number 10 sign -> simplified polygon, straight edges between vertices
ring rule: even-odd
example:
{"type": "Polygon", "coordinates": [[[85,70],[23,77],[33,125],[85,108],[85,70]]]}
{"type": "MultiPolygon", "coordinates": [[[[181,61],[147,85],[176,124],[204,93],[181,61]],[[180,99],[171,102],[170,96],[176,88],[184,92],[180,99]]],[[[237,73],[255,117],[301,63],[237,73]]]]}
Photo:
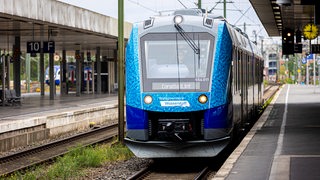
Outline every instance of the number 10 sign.
{"type": "MultiPolygon", "coordinates": [[[[40,53],[41,51],[41,42],[39,41],[33,41],[31,42],[27,42],[27,53],[40,53]]],[[[43,53],[54,53],[55,51],[55,42],[53,41],[46,41],[44,42],[43,43],[43,53]]]]}

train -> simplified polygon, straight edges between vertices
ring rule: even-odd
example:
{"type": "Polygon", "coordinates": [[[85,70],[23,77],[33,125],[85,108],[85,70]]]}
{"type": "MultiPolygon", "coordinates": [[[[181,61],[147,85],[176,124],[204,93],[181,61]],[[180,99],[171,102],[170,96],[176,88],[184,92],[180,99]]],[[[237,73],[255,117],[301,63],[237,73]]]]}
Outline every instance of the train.
{"type": "MultiPolygon", "coordinates": [[[[76,82],[75,74],[76,72],[76,66],[72,64],[68,64],[67,67],[67,77],[69,82],[75,84],[76,82]]],[[[55,83],[53,83],[57,86],[60,85],[60,66],[58,65],[54,65],[54,77],[55,83]]],[[[84,82],[86,82],[88,78],[90,83],[92,82],[92,68],[89,66],[85,66],[84,69],[84,78],[84,82]],[[88,73],[89,71],[89,75],[88,73]]],[[[50,85],[49,76],[49,67],[47,67],[45,71],[45,83],[48,85],[50,85]]]]}
{"type": "Polygon", "coordinates": [[[134,23],[126,48],[125,70],[126,74],[126,135],[124,141],[127,146],[138,158],[171,158],[194,157],[216,157],[238,135],[240,131],[247,127],[259,113],[259,109],[263,106],[263,72],[264,62],[261,52],[255,43],[250,41],[247,35],[238,28],[230,24],[223,17],[214,15],[199,9],[182,9],[165,16],[156,16],[142,22],[134,23]]]}

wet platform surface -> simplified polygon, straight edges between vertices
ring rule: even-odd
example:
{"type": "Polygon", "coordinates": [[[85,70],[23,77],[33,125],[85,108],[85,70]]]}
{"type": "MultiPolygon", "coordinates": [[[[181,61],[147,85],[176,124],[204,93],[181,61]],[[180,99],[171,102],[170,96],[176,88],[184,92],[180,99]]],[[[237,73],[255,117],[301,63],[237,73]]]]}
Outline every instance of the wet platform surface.
{"type": "Polygon", "coordinates": [[[320,86],[292,85],[284,85],[272,102],[252,129],[216,175],[216,179],[241,180],[246,180],[250,179],[259,180],[264,180],[268,179],[273,180],[299,180],[304,179],[313,180],[320,179],[320,86]]]}

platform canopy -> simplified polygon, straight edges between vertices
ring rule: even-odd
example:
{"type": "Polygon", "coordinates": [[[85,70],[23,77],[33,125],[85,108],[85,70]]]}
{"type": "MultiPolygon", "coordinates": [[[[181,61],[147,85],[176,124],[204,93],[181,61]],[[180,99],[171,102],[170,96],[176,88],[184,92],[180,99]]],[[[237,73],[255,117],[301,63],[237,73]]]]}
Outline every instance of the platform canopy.
{"type": "MultiPolygon", "coordinates": [[[[0,0],[0,49],[12,50],[15,37],[20,36],[21,51],[26,52],[26,43],[29,41],[54,41],[56,51],[66,50],[68,51],[80,49],[81,50],[94,50],[98,47],[100,47],[102,55],[117,48],[118,24],[118,20],[114,18],[100,14],[55,0],[0,0]]],[[[127,39],[130,33],[132,24],[125,21],[124,28],[124,38],[127,39]]]]}
{"type": "Polygon", "coordinates": [[[320,25],[320,1],[316,0],[250,0],[250,1],[267,32],[269,36],[281,36],[283,29],[288,28],[292,29],[295,31],[299,30],[301,31],[303,27],[308,23],[312,22],[318,26],[320,25]]]}

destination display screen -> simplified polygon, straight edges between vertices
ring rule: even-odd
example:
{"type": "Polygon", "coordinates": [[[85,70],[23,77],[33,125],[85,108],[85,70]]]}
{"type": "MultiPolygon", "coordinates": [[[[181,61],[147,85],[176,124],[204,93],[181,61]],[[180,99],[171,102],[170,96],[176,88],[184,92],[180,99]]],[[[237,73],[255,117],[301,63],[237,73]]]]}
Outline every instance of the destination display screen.
{"type": "Polygon", "coordinates": [[[200,89],[200,82],[168,82],[153,82],[152,85],[152,90],[180,90],[193,90],[200,89]]]}

